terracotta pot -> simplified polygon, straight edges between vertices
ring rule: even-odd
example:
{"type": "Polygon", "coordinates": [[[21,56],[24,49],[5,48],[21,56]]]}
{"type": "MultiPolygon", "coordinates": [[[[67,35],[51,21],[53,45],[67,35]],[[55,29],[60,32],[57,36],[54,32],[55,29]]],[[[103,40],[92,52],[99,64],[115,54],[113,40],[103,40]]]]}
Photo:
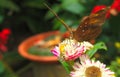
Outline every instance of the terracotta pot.
{"type": "Polygon", "coordinates": [[[42,40],[52,35],[57,35],[61,33],[58,31],[50,31],[52,32],[47,32],[39,34],[36,35],[28,38],[21,43],[18,48],[19,54],[25,58],[29,59],[30,60],[38,62],[50,63],[53,62],[51,63],[55,62],[58,62],[58,60],[56,56],[39,56],[31,54],[28,53],[28,49],[33,46],[35,42],[42,40]]]}

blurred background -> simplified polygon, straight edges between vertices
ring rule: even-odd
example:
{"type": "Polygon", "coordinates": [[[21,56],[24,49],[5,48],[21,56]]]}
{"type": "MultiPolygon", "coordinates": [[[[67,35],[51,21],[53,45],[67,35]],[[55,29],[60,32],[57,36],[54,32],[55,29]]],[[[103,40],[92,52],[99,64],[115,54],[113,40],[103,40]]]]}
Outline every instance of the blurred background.
{"type": "MultiPolygon", "coordinates": [[[[43,77],[41,76],[36,76],[32,75],[34,74],[31,68],[32,67],[31,63],[32,61],[22,57],[18,52],[18,47],[22,41],[23,42],[26,38],[40,33],[58,30],[61,32],[65,32],[66,30],[65,28],[56,18],[43,4],[43,3],[47,3],[59,16],[62,19],[71,27],[76,29],[79,25],[82,18],[90,14],[92,9],[97,5],[103,5],[110,6],[113,2],[115,0],[0,0],[0,77],[43,77]]],[[[116,77],[120,77],[120,29],[120,14],[115,15],[117,16],[112,16],[112,15],[107,19],[105,23],[102,27],[102,32],[96,40],[96,42],[103,41],[107,45],[108,49],[107,51],[100,52],[98,51],[94,56],[102,62],[106,64],[116,73],[116,77]]],[[[49,76],[47,77],[51,77],[53,76],[49,76]]]]}

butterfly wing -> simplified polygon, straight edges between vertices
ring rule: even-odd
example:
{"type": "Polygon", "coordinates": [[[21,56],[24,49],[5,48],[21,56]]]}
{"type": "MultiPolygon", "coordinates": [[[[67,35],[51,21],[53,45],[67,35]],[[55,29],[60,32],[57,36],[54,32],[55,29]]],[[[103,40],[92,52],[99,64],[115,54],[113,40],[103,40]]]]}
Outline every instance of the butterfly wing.
{"type": "Polygon", "coordinates": [[[103,9],[98,12],[94,14],[92,14],[89,16],[84,17],[80,25],[76,30],[76,31],[73,32],[73,36],[75,40],[76,39],[78,41],[89,41],[95,39],[101,32],[101,27],[104,23],[106,18],[106,14],[107,10],[105,9],[103,9]]]}

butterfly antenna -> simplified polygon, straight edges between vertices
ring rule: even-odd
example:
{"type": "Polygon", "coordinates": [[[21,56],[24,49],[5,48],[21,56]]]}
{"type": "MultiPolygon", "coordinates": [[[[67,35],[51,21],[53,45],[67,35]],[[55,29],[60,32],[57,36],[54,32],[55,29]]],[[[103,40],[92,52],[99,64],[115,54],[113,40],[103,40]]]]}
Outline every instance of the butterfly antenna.
{"type": "Polygon", "coordinates": [[[71,28],[58,16],[48,5],[44,3],[45,6],[53,13],[60,22],[64,25],[66,29],[70,32],[71,36],[73,36],[73,32],[71,28]]]}

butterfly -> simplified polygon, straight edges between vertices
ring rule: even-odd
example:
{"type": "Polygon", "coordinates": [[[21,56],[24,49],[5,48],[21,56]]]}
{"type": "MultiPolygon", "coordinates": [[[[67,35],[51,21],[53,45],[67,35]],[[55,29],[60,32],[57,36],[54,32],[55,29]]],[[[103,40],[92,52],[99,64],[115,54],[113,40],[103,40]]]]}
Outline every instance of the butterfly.
{"type": "Polygon", "coordinates": [[[106,19],[106,13],[108,10],[108,8],[103,8],[105,9],[102,9],[99,11],[93,14],[88,15],[90,16],[85,16],[82,20],[80,24],[76,30],[74,31],[73,32],[73,36],[76,40],[81,41],[88,41],[93,40],[98,37],[98,36],[101,32],[102,30],[102,26],[104,23],[106,19]]]}
{"type": "Polygon", "coordinates": [[[66,28],[70,32],[71,36],[71,38],[75,39],[76,40],[81,42],[82,41],[88,41],[93,40],[98,37],[98,36],[101,32],[102,30],[102,26],[104,23],[106,19],[106,14],[108,10],[108,8],[104,8],[97,12],[93,14],[91,14],[88,16],[83,17],[83,18],[80,24],[76,30],[73,30],[61,19],[60,18],[49,6],[45,4],[45,6],[47,6],[50,11],[51,9],[51,11],[57,18],[66,28]]]}

